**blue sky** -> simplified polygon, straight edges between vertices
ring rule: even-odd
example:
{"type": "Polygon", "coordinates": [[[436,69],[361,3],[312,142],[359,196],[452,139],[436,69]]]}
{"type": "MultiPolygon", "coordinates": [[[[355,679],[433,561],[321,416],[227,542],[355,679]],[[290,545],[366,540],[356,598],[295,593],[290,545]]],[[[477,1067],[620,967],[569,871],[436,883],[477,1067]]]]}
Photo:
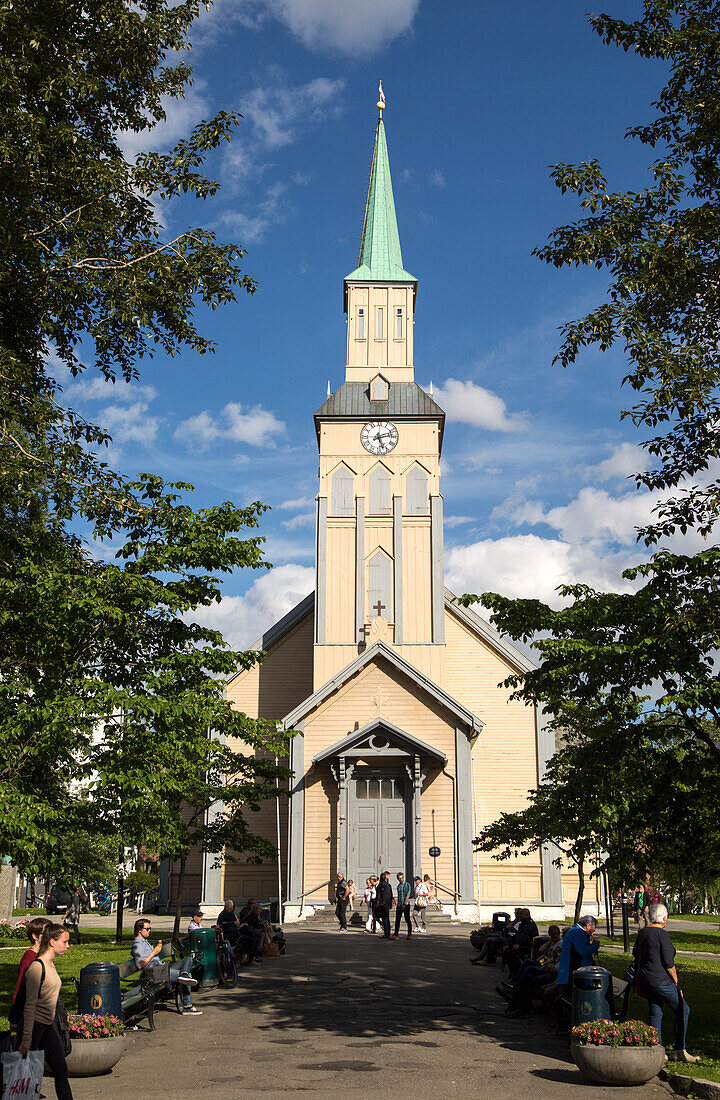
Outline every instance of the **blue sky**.
{"type": "MultiPolygon", "coordinates": [[[[664,81],[662,67],[603,45],[586,24],[586,6],[576,0],[431,3],[427,0],[219,0],[192,36],[195,85],[184,102],[168,104],[168,122],[153,134],[153,148],[167,148],[196,122],[224,107],[245,115],[231,144],[214,157],[209,168],[224,184],[218,197],[205,204],[176,201],[161,210],[169,235],[199,223],[247,247],[246,269],[260,284],[256,295],[201,318],[204,332],[218,343],[215,355],[145,363],[139,384],[108,387],[89,375],[65,388],[68,400],[112,431],[111,459],[127,473],[148,470],[196,485],[195,505],[259,499],[273,506],[263,526],[272,574],[239,574],[226,581],[226,599],[207,616],[235,642],[248,643],[312,587],[313,511],[318,459],[311,414],[343,379],[345,336],[341,279],[356,263],[375,122],[378,78],[387,96],[385,119],[404,263],[419,279],[415,334],[416,377],[421,386],[433,381],[436,398],[448,414],[443,461],[447,582],[457,591],[495,590],[550,599],[557,584],[578,580],[608,588],[620,585],[619,571],[638,556],[633,530],[656,503],[626,479],[642,462],[631,427],[620,423],[622,355],[591,353],[567,372],[552,364],[561,322],[579,316],[601,298],[606,280],[601,273],[550,269],[530,255],[555,226],[575,219],[578,207],[551,184],[548,165],[597,156],[614,188],[643,186],[649,152],[622,138],[627,126],[651,117],[650,103],[664,81]]],[[[633,19],[641,7],[631,0],[614,0],[609,12],[633,19]]],[[[130,156],[140,147],[130,134],[124,141],[130,156]]]]}

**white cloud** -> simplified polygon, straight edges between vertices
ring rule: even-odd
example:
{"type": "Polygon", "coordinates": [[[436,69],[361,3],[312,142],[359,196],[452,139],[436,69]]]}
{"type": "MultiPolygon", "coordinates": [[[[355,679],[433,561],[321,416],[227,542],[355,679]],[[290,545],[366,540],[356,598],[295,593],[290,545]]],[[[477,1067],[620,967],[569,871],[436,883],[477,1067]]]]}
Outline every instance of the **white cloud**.
{"type": "Polygon", "coordinates": [[[212,443],[221,439],[258,446],[274,446],[274,437],[285,433],[286,429],[285,423],[277,419],[273,413],[259,405],[249,408],[245,407],[238,403],[229,403],[222,410],[218,417],[214,419],[208,411],[203,411],[180,423],[174,434],[176,439],[185,443],[194,450],[203,451],[212,443]]]}
{"type": "Polygon", "coordinates": [[[569,504],[546,509],[542,501],[532,500],[508,501],[493,512],[493,519],[503,515],[518,526],[528,524],[532,526],[543,523],[558,531],[562,538],[572,543],[599,541],[627,546],[636,543],[636,528],[650,523],[659,497],[655,493],[632,491],[614,497],[603,489],[584,487],[569,504]]]}
{"type": "Polygon", "coordinates": [[[439,169],[435,169],[429,176],[429,182],[433,185],[440,187],[446,187],[446,180],[444,174],[439,169]]]}
{"type": "Polygon", "coordinates": [[[313,527],[315,520],[315,511],[305,513],[301,513],[288,520],[282,522],[282,526],[290,530],[306,527],[313,527]]]}
{"type": "Polygon", "coordinates": [[[340,113],[345,80],[319,77],[304,84],[290,85],[279,73],[274,73],[272,82],[252,89],[242,97],[239,108],[245,120],[223,157],[223,177],[230,190],[243,191],[242,205],[237,201],[219,217],[222,225],[241,236],[246,243],[260,241],[269,228],[284,223],[292,211],[289,193],[292,187],[305,187],[309,181],[308,175],[296,170],[288,180],[276,180],[263,186],[259,197],[254,202],[247,199],[247,185],[272,169],[270,157],[280,149],[298,140],[308,128],[340,113]]]}
{"type": "Polygon", "coordinates": [[[263,633],[276,622],[312,590],[314,586],[314,569],[294,564],[285,564],[258,576],[244,596],[226,596],[217,604],[197,610],[192,617],[194,621],[222,632],[227,642],[234,648],[242,649],[254,644],[263,633]]]}
{"type": "Polygon", "coordinates": [[[266,541],[264,549],[266,559],[274,564],[279,562],[284,563],[291,562],[296,559],[313,559],[315,551],[312,537],[305,542],[273,536],[270,536],[266,541]]]}
{"type": "Polygon", "coordinates": [[[279,509],[286,510],[297,510],[313,506],[315,502],[313,497],[299,497],[301,498],[289,499],[284,501],[275,507],[279,509]]]}
{"type": "Polygon", "coordinates": [[[435,388],[434,398],[445,411],[449,419],[492,431],[511,432],[522,432],[528,427],[527,413],[508,413],[504,401],[496,394],[470,381],[464,382],[450,377],[442,386],[435,388]]]}
{"type": "Polygon", "coordinates": [[[142,400],[129,405],[111,405],[100,411],[97,418],[101,426],[109,432],[115,444],[121,444],[129,442],[136,442],[146,446],[154,441],[161,421],[159,417],[147,415],[148,404],[142,400]]]}
{"type": "Polygon", "coordinates": [[[102,377],[89,378],[85,377],[65,387],[64,392],[67,399],[83,401],[102,401],[111,400],[117,403],[130,403],[140,401],[150,402],[158,396],[157,391],[151,386],[129,383],[119,380],[115,382],[109,381],[102,377]]]}
{"type": "Polygon", "coordinates": [[[278,181],[268,187],[262,200],[252,208],[250,212],[233,209],[224,212],[220,219],[223,226],[233,232],[241,235],[245,243],[252,243],[263,239],[269,228],[282,224],[290,215],[290,207],[284,200],[289,186],[285,183],[278,181]]]}
{"type": "Polygon", "coordinates": [[[460,516],[446,516],[444,519],[444,526],[447,528],[451,528],[463,525],[469,523],[475,522],[474,517],[458,515],[460,516]]]}
{"type": "Polygon", "coordinates": [[[410,29],[421,0],[364,0],[363,4],[344,0],[267,0],[268,10],[287,27],[306,46],[312,49],[337,51],[352,56],[367,56],[387,47],[394,38],[410,29]]]}
{"type": "Polygon", "coordinates": [[[421,0],[366,0],[362,5],[347,0],[216,0],[208,13],[201,11],[199,21],[193,32],[193,43],[212,44],[234,22],[248,29],[257,30],[270,18],[275,18],[308,48],[341,52],[350,56],[367,56],[389,45],[394,38],[410,29],[421,0]]]}
{"type": "Polygon", "coordinates": [[[557,607],[562,604],[555,590],[562,584],[585,583],[602,590],[630,590],[628,583],[621,580],[620,573],[630,563],[628,558],[604,552],[595,554],[591,548],[573,545],[559,539],[543,538],[529,533],[497,539],[485,539],[463,546],[452,547],[446,554],[446,583],[455,593],[493,591],[512,598],[537,598],[557,607]]]}
{"type": "Polygon", "coordinates": [[[587,467],[585,472],[591,478],[601,481],[628,478],[647,468],[647,454],[642,448],[629,442],[624,442],[614,449],[607,459],[595,465],[587,467]]]}
{"type": "MultiPolygon", "coordinates": [[[[265,149],[272,150],[293,143],[300,130],[340,113],[344,80],[318,77],[303,85],[290,86],[279,82],[270,86],[253,88],[241,101],[240,110],[244,117],[252,124],[258,140],[265,149]]],[[[300,183],[308,182],[301,177],[300,183]]]]}

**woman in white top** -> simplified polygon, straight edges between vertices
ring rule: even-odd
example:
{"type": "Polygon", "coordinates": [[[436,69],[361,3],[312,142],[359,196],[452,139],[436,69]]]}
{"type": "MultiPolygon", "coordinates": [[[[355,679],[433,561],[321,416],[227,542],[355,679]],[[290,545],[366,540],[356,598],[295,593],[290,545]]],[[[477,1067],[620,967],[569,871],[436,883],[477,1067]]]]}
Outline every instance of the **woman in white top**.
{"type": "Polygon", "coordinates": [[[415,876],[414,889],[415,903],[413,909],[413,919],[416,931],[424,934],[427,930],[425,919],[425,910],[428,904],[428,890],[426,884],[421,880],[419,876],[415,876]]]}
{"type": "Polygon", "coordinates": [[[371,933],[375,931],[375,924],[373,908],[376,895],[375,887],[371,878],[366,879],[366,888],[364,892],[363,898],[367,906],[368,915],[365,925],[365,931],[371,933]]]}
{"type": "Polygon", "coordinates": [[[428,902],[429,906],[439,909],[441,904],[436,894],[435,884],[431,880],[429,875],[425,874],[423,877],[423,882],[427,889],[428,902]]]}

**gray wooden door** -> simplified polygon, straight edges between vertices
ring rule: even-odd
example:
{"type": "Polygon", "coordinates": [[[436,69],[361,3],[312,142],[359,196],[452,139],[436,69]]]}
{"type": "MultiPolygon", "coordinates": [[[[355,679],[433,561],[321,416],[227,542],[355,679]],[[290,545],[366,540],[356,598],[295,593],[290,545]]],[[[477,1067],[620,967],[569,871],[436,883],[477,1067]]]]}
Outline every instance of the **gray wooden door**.
{"type": "Polygon", "coordinates": [[[386,870],[391,871],[393,883],[397,871],[407,872],[407,813],[405,792],[406,786],[402,778],[370,776],[352,780],[352,796],[350,802],[350,834],[348,875],[354,879],[358,893],[362,893],[366,878],[386,870]]]}

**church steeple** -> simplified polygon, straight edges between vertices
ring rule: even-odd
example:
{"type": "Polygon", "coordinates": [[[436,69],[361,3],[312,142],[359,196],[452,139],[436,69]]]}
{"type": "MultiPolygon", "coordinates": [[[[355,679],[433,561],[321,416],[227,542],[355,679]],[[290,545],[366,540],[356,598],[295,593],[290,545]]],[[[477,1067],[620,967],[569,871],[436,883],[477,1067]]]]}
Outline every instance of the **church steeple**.
{"type": "Polygon", "coordinates": [[[358,264],[357,268],[346,277],[346,281],[384,281],[417,283],[417,279],[404,269],[394,201],[384,123],[381,116],[377,124],[358,264]]]}
{"type": "Polygon", "coordinates": [[[380,84],[379,112],[365,210],[358,265],[344,280],[344,305],[348,320],[346,381],[370,381],[380,371],[388,381],[414,381],[412,331],[417,279],[404,268],[396,215],[385,130],[382,113],[385,107],[385,99],[380,84]]]}

